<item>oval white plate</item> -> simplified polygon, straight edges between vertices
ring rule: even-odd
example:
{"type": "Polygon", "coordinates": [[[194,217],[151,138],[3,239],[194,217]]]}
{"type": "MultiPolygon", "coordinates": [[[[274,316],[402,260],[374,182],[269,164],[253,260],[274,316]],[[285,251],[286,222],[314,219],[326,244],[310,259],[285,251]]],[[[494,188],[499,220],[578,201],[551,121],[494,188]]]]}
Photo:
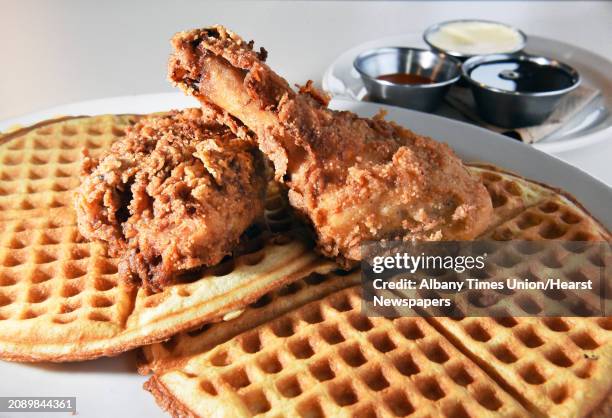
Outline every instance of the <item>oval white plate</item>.
{"type": "MultiPolygon", "coordinates": [[[[547,152],[560,152],[587,146],[603,140],[612,137],[612,78],[608,75],[612,74],[612,62],[587,50],[558,41],[530,35],[525,49],[527,53],[546,56],[568,63],[579,71],[585,84],[593,86],[601,91],[601,96],[597,98],[561,129],[533,146],[547,152]]],[[[358,74],[353,68],[353,61],[359,53],[368,49],[384,46],[408,46],[428,48],[419,34],[407,34],[398,36],[388,37],[367,42],[352,48],[340,55],[327,69],[322,80],[323,89],[335,96],[360,100],[366,91],[358,74]]],[[[444,105],[435,113],[452,118],[470,122],[450,106],[444,105]]]]}
{"type": "MultiPolygon", "coordinates": [[[[584,206],[608,228],[612,228],[612,189],[580,170],[542,152],[484,129],[446,118],[400,108],[350,100],[333,99],[329,107],[340,110],[350,110],[364,116],[372,116],[383,106],[388,112],[387,117],[417,132],[447,143],[465,160],[489,162],[538,181],[562,188],[573,194],[584,206]]],[[[155,404],[153,398],[141,388],[146,378],[137,374],[135,368],[135,353],[131,352],[114,358],[106,358],[88,362],[61,364],[19,364],[0,361],[0,376],[10,376],[1,387],[3,396],[77,396],[77,416],[84,417],[134,416],[161,417],[167,416],[155,404]]],[[[194,100],[179,93],[165,93],[111,98],[78,103],[62,106],[0,123],[0,132],[16,124],[27,125],[49,118],[61,115],[92,115],[110,113],[148,113],[198,105],[194,100]]],[[[36,418],[41,414],[21,412],[20,417],[36,418]]]]}

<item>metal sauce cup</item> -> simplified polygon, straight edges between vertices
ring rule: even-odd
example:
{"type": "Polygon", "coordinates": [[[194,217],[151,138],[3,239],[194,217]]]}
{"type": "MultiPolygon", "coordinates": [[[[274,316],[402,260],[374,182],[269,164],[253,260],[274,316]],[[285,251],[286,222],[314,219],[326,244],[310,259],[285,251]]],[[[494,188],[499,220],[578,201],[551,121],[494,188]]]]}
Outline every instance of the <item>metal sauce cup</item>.
{"type": "MultiPolygon", "coordinates": [[[[479,113],[484,120],[495,125],[506,128],[514,128],[537,125],[543,122],[553,111],[561,98],[578,87],[581,81],[579,73],[573,68],[566,64],[548,58],[523,55],[517,56],[510,54],[499,54],[495,55],[477,56],[466,61],[462,67],[463,76],[470,85],[479,113]],[[475,68],[486,63],[503,62],[505,61],[526,61],[556,70],[564,71],[571,79],[572,83],[569,87],[553,90],[535,92],[503,90],[483,83],[473,79],[470,74],[475,68]]],[[[503,74],[499,76],[520,77],[520,74],[503,74]]]]}
{"type": "Polygon", "coordinates": [[[401,47],[387,47],[366,51],[359,55],[354,61],[354,67],[361,77],[371,100],[383,103],[429,112],[433,111],[440,103],[453,83],[457,82],[461,76],[460,62],[449,56],[443,54],[421,49],[401,47]],[[377,77],[397,73],[412,74],[428,78],[434,82],[426,84],[400,84],[377,79],[377,77]]]}
{"type": "Polygon", "coordinates": [[[447,54],[460,60],[460,61],[464,61],[472,57],[479,55],[486,55],[484,54],[471,54],[453,50],[444,49],[437,46],[430,41],[430,38],[432,34],[439,31],[443,27],[450,24],[461,22],[469,22],[486,23],[504,26],[518,34],[522,41],[517,46],[511,50],[501,51],[496,51],[496,53],[513,54],[517,53],[523,50],[527,41],[527,36],[519,29],[507,24],[499,22],[481,19],[457,19],[441,22],[433,25],[427,28],[423,34],[423,39],[430,48],[435,51],[447,54]]]}

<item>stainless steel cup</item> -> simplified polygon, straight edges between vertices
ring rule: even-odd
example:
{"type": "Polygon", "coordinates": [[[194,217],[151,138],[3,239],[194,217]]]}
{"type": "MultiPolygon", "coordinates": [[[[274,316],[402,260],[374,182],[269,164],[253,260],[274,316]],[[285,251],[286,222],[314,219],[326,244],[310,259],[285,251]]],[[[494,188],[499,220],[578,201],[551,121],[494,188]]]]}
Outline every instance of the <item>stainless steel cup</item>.
{"type": "Polygon", "coordinates": [[[524,55],[517,56],[510,54],[498,54],[472,57],[462,65],[462,72],[470,87],[479,113],[484,120],[495,125],[506,128],[514,128],[537,125],[543,122],[553,111],[561,98],[578,87],[581,81],[579,73],[574,69],[566,64],[548,58],[524,55]],[[573,84],[566,88],[557,90],[541,92],[526,92],[502,90],[479,82],[471,78],[470,73],[473,69],[482,64],[492,62],[503,61],[505,60],[530,61],[539,65],[548,66],[563,70],[573,78],[573,84]]]}
{"type": "Polygon", "coordinates": [[[512,51],[503,51],[504,53],[511,54],[516,54],[523,50],[527,41],[527,36],[522,31],[515,27],[499,22],[481,19],[457,19],[455,20],[450,20],[434,24],[428,27],[423,34],[423,39],[432,50],[447,54],[458,59],[462,62],[476,55],[473,54],[468,54],[457,51],[443,49],[438,47],[429,40],[431,34],[438,31],[446,25],[458,22],[478,22],[489,23],[506,26],[520,35],[521,41],[512,51]]]}
{"type": "Polygon", "coordinates": [[[443,54],[421,49],[401,47],[386,47],[367,51],[359,55],[354,62],[354,67],[360,75],[371,100],[378,102],[429,112],[433,111],[440,103],[453,83],[457,82],[461,76],[460,62],[450,56],[443,54]],[[378,76],[400,73],[419,75],[434,81],[428,84],[399,84],[377,79],[378,76]]]}

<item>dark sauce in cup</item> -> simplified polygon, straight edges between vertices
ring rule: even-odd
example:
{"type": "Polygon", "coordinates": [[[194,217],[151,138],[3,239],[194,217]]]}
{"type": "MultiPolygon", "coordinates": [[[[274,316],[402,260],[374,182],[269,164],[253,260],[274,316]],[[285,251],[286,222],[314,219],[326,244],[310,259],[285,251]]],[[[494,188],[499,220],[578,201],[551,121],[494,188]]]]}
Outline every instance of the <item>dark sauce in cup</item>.
{"type": "Polygon", "coordinates": [[[471,78],[475,81],[497,89],[513,92],[536,93],[555,91],[562,90],[570,87],[575,84],[577,80],[570,74],[561,68],[550,65],[542,65],[528,61],[501,60],[501,61],[486,62],[472,69],[469,74],[471,78]]]}

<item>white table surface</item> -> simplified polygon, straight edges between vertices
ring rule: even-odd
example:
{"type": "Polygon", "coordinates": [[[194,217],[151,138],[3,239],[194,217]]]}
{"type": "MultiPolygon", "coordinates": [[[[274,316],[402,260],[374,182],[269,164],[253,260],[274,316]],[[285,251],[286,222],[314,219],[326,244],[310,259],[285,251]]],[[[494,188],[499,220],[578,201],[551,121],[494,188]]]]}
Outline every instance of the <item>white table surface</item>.
{"type": "MultiPolygon", "coordinates": [[[[433,2],[271,1],[186,1],[174,2],[157,0],[120,1],[38,0],[3,0],[0,17],[0,121],[68,103],[106,97],[169,91],[174,90],[166,80],[166,62],[170,50],[168,39],[177,31],[219,22],[269,50],[269,64],[293,84],[311,79],[319,83],[324,70],[333,59],[349,47],[374,38],[409,32],[420,32],[432,23],[453,18],[481,18],[505,21],[531,34],[554,38],[595,51],[612,60],[612,1],[547,1],[543,2],[521,1],[433,2]]],[[[42,380],[46,388],[42,394],[56,393],[48,376],[39,374],[43,370],[58,370],[58,377],[67,373],[74,387],[81,387],[84,396],[101,396],[100,410],[80,411],[79,416],[109,416],[105,405],[123,397],[113,393],[105,380],[85,380],[71,372],[82,371],[83,367],[73,366],[65,369],[14,365],[11,375],[0,378],[0,397],[13,392],[10,387],[24,387],[23,379],[40,376],[41,382],[26,382],[32,392],[18,395],[41,395],[42,380]]],[[[557,155],[612,186],[612,138],[598,145],[557,155]]],[[[150,398],[135,386],[133,403],[145,402],[135,410],[149,416],[158,413],[150,398]]],[[[123,372],[113,361],[109,366],[109,374],[123,372]]]]}
{"type": "MultiPolygon", "coordinates": [[[[160,0],[115,1],[43,0],[4,0],[0,17],[0,120],[62,104],[95,98],[168,91],[173,90],[165,78],[165,65],[170,50],[168,39],[177,31],[219,22],[270,50],[270,65],[294,84],[311,78],[319,83],[324,69],[338,55],[349,47],[374,38],[408,32],[420,32],[432,23],[447,19],[469,17],[501,20],[521,28],[527,33],[554,38],[596,51],[612,60],[612,2],[604,1],[521,1],[429,2],[303,1],[182,1],[177,3],[160,0]]],[[[612,139],[588,148],[557,154],[561,158],[612,185],[612,139]]]]}
{"type": "MultiPolygon", "coordinates": [[[[447,19],[467,17],[501,20],[521,28],[527,33],[554,38],[596,51],[612,60],[612,2],[604,1],[517,1],[466,2],[452,1],[409,2],[345,1],[182,1],[177,3],[160,0],[115,1],[43,0],[4,0],[0,17],[0,120],[67,103],[95,98],[168,91],[173,90],[165,78],[166,61],[170,50],[168,40],[176,31],[216,23],[221,23],[270,50],[270,65],[294,84],[311,78],[319,84],[324,69],[337,56],[349,47],[374,38],[408,32],[420,32],[432,23],[447,19]]],[[[612,139],[588,148],[557,154],[561,158],[612,185],[612,139]]]]}

